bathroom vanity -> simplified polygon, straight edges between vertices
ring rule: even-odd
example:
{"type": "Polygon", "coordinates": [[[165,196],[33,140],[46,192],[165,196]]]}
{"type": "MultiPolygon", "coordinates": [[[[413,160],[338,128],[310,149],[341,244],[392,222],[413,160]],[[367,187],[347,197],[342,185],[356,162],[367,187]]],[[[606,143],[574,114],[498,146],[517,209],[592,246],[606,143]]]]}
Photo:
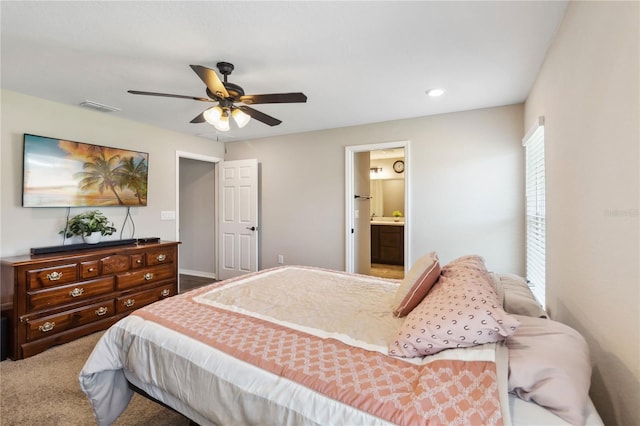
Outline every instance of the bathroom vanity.
{"type": "Polygon", "coordinates": [[[385,264],[404,265],[404,222],[399,222],[379,220],[381,221],[371,221],[371,262],[385,264]]]}

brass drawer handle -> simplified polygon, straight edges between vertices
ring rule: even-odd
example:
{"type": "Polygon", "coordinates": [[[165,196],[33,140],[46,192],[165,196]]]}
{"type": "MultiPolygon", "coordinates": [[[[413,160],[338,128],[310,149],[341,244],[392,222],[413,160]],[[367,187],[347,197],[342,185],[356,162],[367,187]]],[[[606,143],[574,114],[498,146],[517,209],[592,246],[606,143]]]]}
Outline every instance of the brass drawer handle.
{"type": "Polygon", "coordinates": [[[166,297],[170,295],[170,289],[163,289],[161,293],[161,296],[166,297]]]}
{"type": "Polygon", "coordinates": [[[92,272],[95,271],[95,268],[91,267],[88,269],[88,272],[92,272]]]}
{"type": "Polygon", "coordinates": [[[125,307],[129,307],[127,308],[134,306],[135,302],[135,299],[127,299],[124,303],[125,307]]]}
{"type": "Polygon", "coordinates": [[[74,298],[80,296],[84,293],[84,289],[82,288],[74,288],[73,290],[69,292],[69,295],[74,298]]]}
{"type": "Polygon", "coordinates": [[[157,260],[160,262],[164,261],[165,259],[166,261],[166,255],[164,254],[160,254],[157,256],[157,260]]]}
{"type": "Polygon", "coordinates": [[[102,316],[108,313],[108,308],[106,307],[101,307],[95,311],[95,314],[98,316],[102,316]]]}
{"type": "Polygon", "coordinates": [[[141,259],[137,259],[136,262],[138,264],[142,264],[142,260],[141,259]]]}
{"type": "Polygon", "coordinates": [[[39,326],[39,330],[43,332],[48,332],[54,329],[55,325],[55,322],[45,322],[44,324],[39,326]]]}
{"type": "Polygon", "coordinates": [[[60,280],[63,274],[60,272],[58,272],[54,271],[54,272],[47,274],[46,277],[51,281],[55,281],[60,280]]]}
{"type": "Polygon", "coordinates": [[[149,280],[153,279],[153,273],[147,273],[144,275],[144,279],[148,281],[149,280]]]}

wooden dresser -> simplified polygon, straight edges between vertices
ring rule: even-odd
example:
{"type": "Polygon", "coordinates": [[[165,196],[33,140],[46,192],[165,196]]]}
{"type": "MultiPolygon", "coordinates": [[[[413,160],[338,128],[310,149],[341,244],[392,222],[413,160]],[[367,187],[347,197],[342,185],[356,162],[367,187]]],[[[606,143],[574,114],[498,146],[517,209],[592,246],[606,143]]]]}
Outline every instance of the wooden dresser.
{"type": "Polygon", "coordinates": [[[94,332],[107,328],[134,310],[164,298],[177,294],[178,270],[178,242],[161,242],[143,245],[137,244],[93,248],[39,255],[9,257],[1,259],[1,302],[2,316],[8,319],[8,357],[15,360],[35,355],[54,345],[65,343],[94,332]]]}

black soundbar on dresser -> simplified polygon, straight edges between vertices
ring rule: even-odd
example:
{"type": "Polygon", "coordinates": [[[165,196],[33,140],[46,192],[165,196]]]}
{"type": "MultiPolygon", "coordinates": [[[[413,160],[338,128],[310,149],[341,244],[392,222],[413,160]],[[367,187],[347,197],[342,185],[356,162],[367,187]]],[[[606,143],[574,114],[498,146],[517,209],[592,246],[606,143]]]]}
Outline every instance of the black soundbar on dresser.
{"type": "Polygon", "coordinates": [[[65,245],[34,248],[31,248],[31,254],[34,255],[70,251],[75,250],[89,249],[93,249],[101,247],[106,247],[133,244],[137,242],[137,239],[122,239],[120,240],[115,240],[103,241],[93,244],[82,243],[65,245]]]}

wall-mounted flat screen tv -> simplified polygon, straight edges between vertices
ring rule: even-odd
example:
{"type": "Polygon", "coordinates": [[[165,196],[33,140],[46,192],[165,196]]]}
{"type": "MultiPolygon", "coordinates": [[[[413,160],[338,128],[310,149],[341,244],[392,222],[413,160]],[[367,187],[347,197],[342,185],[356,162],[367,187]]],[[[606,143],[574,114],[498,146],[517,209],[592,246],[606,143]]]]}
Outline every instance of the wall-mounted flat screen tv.
{"type": "Polygon", "coordinates": [[[23,182],[22,201],[24,207],[147,206],[148,161],[149,157],[148,153],[28,134],[24,134],[23,167],[23,182]]]}

